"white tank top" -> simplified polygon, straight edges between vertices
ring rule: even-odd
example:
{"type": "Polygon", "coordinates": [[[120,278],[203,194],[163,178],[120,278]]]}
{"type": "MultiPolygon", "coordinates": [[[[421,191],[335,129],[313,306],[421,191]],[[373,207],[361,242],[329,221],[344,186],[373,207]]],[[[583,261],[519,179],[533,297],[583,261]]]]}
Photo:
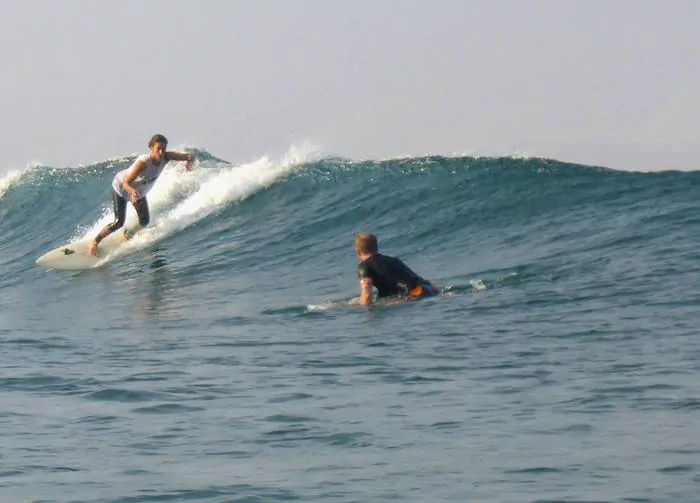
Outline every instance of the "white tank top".
{"type": "Polygon", "coordinates": [[[162,172],[168,162],[164,158],[159,165],[154,164],[149,154],[143,154],[138,157],[130,167],[119,172],[114,177],[112,186],[116,192],[129,201],[132,196],[123,188],[123,181],[128,173],[139,160],[144,161],[147,166],[136,179],[131,183],[137,192],[139,198],[143,198],[151,189],[162,172]]]}

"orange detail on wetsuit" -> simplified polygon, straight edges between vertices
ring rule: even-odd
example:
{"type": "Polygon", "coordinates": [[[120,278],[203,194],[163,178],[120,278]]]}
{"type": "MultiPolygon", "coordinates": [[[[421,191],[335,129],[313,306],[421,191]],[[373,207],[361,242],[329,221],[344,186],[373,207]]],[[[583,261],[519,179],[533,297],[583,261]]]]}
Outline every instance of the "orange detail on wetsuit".
{"type": "Polygon", "coordinates": [[[421,297],[425,292],[423,285],[418,285],[408,293],[408,297],[410,298],[414,298],[421,297]]]}

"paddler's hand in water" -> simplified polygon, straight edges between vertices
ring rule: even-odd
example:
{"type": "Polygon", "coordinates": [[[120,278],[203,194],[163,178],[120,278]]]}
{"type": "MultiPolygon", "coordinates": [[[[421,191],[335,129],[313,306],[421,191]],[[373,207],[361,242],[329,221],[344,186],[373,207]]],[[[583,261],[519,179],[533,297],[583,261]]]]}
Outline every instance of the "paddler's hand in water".
{"type": "Polygon", "coordinates": [[[187,154],[186,165],[186,169],[187,171],[191,171],[193,162],[194,162],[195,158],[194,154],[190,153],[187,154]]]}

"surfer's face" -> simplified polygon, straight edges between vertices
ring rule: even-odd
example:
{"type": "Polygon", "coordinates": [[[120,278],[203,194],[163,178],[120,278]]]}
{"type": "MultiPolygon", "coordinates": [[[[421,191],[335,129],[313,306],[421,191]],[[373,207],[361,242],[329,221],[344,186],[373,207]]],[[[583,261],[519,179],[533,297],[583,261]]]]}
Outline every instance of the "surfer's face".
{"type": "Polygon", "coordinates": [[[151,152],[151,157],[154,161],[159,162],[163,160],[167,148],[167,144],[163,143],[154,143],[150,150],[151,152]]]}

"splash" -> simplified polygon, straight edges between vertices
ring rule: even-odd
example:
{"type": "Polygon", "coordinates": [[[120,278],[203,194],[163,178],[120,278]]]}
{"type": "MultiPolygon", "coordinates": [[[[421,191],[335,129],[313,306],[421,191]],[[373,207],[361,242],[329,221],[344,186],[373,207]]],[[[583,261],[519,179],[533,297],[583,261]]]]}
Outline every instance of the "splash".
{"type": "Polygon", "coordinates": [[[39,163],[27,165],[24,169],[18,170],[13,170],[7,173],[0,178],[0,199],[12,188],[19,183],[25,174],[32,170],[37,168],[39,165],[39,163]]]}

